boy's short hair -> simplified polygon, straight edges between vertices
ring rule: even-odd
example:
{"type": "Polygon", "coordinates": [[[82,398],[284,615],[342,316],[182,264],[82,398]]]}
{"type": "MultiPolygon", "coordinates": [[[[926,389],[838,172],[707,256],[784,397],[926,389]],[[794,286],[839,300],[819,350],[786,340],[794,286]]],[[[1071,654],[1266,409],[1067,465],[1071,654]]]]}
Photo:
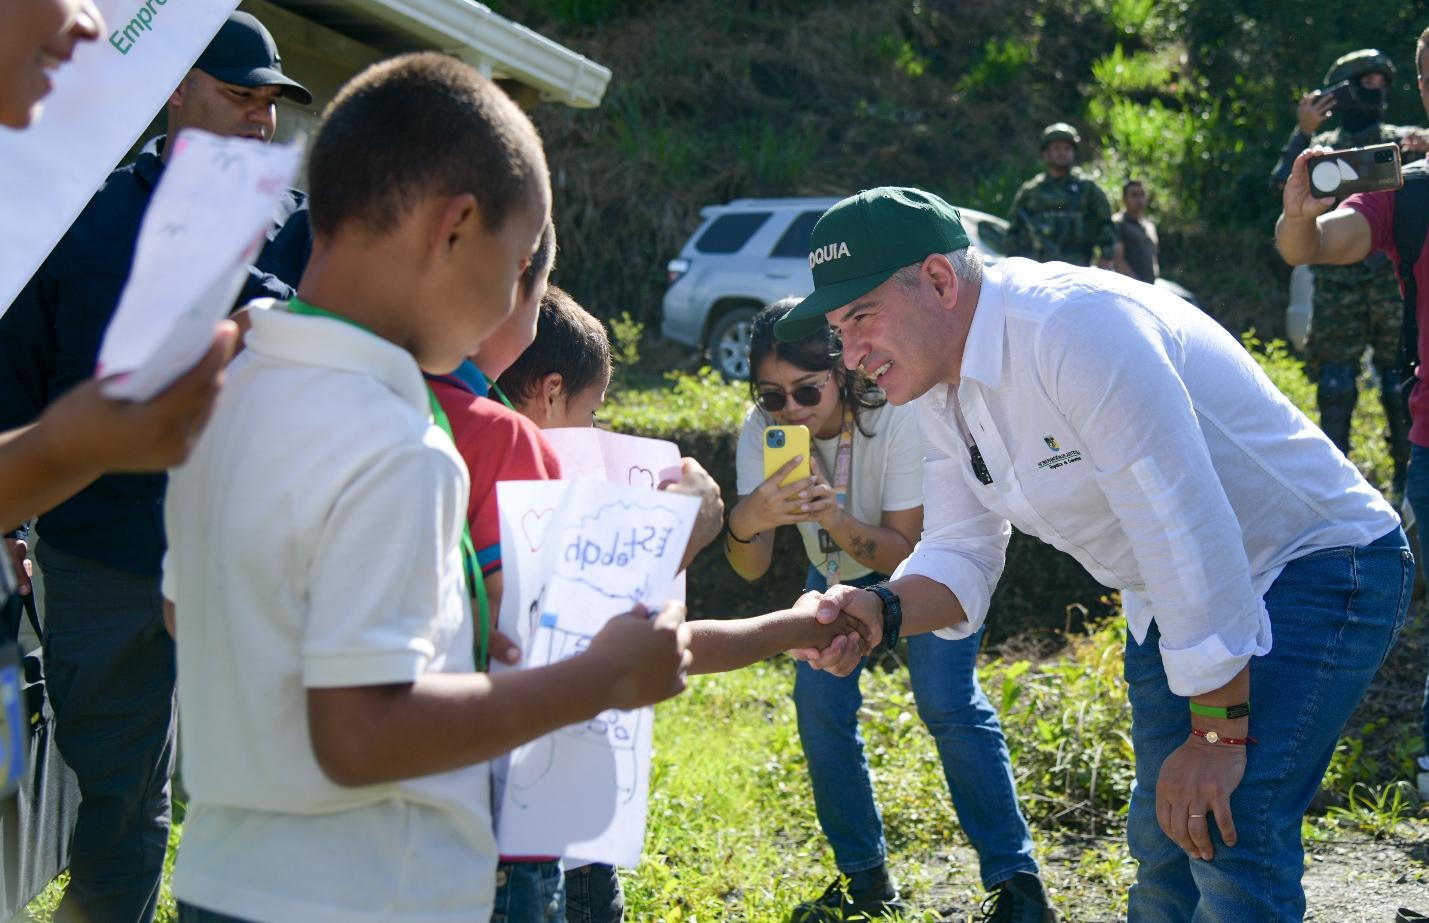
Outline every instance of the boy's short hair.
{"type": "Polygon", "coordinates": [[[1130,179],[1125,182],[1123,186],[1123,196],[1134,186],[1139,186],[1144,188],[1144,184],[1142,180],[1136,179],[1130,179]]]}
{"type": "Polygon", "coordinates": [[[519,279],[519,288],[524,298],[535,288],[538,280],[546,276],[553,267],[557,244],[553,221],[548,221],[538,242],[537,248],[531,257],[526,269],[522,273],[519,279]]]}
{"type": "Polygon", "coordinates": [[[553,372],[562,375],[564,393],[568,398],[609,376],[612,367],[609,340],[604,325],[559,287],[551,286],[541,301],[535,340],[498,379],[500,389],[516,400],[527,401],[537,398],[541,380],[553,372]]]}
{"type": "Polygon", "coordinates": [[[388,232],[421,198],[473,194],[487,229],[499,229],[511,213],[529,202],[534,191],[549,182],[540,136],[526,114],[490,80],[460,60],[434,51],[402,55],[374,64],[346,83],[328,107],[312,148],[309,166],[311,221],[315,235],[330,235],[346,223],[359,222],[373,232],[388,232]]]}

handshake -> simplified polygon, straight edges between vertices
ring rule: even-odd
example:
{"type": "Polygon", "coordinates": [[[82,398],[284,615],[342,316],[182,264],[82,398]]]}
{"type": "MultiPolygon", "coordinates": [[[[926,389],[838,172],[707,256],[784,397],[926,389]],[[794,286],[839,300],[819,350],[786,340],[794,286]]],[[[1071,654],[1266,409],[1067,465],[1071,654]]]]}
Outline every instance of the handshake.
{"type": "Polygon", "coordinates": [[[882,598],[872,591],[845,585],[835,585],[825,592],[810,591],[804,594],[793,607],[795,611],[812,615],[816,624],[812,629],[811,644],[789,650],[790,655],[818,669],[844,677],[856,668],[863,657],[884,643],[886,618],[885,605],[882,598]]]}

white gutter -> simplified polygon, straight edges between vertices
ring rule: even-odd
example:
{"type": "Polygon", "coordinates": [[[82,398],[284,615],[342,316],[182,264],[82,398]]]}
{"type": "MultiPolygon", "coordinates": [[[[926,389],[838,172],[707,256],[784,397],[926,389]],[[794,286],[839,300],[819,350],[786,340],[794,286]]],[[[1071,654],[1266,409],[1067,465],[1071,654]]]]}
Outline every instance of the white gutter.
{"type": "Polygon", "coordinates": [[[362,8],[404,32],[415,35],[479,67],[487,76],[512,78],[537,88],[544,98],[580,108],[594,108],[600,104],[612,73],[609,69],[521,25],[496,14],[487,7],[472,0],[348,0],[351,4],[362,8]]]}

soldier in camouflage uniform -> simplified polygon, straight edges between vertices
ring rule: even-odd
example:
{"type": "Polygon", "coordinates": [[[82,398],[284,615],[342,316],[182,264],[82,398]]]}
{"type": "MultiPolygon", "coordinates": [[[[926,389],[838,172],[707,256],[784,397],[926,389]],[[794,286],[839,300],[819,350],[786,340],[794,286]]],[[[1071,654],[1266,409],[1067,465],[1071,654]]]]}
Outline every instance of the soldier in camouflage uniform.
{"type": "Polygon", "coordinates": [[[1006,254],[1046,261],[1058,260],[1084,266],[1092,266],[1094,249],[1100,253],[1095,265],[1111,269],[1116,237],[1111,221],[1111,209],[1107,198],[1094,181],[1073,166],[1080,138],[1073,127],[1065,123],[1055,123],[1044,129],[1041,141],[1042,158],[1048,169],[1022,185],[1013,199],[1006,241],[1006,254]]]}
{"type": "MultiPolygon", "coordinates": [[[[1409,454],[1407,410],[1396,389],[1404,374],[1399,371],[1403,303],[1392,267],[1382,253],[1376,253],[1359,265],[1314,267],[1314,314],[1306,355],[1307,371],[1316,382],[1322,429],[1343,452],[1349,453],[1351,419],[1358,395],[1356,383],[1366,345],[1373,348],[1373,364],[1381,380],[1381,399],[1388,421],[1390,449],[1394,464],[1393,493],[1402,496],[1409,454]]],[[[1324,77],[1326,88],[1344,80],[1350,83],[1352,103],[1336,107],[1332,96],[1315,90],[1302,96],[1297,112],[1297,124],[1270,179],[1275,190],[1282,188],[1296,157],[1311,144],[1341,149],[1400,140],[1406,130],[1382,123],[1388,89],[1396,74],[1390,58],[1375,49],[1361,49],[1338,58],[1324,77]],[[1340,125],[1327,131],[1316,131],[1330,115],[1339,115],[1340,125]]]]}

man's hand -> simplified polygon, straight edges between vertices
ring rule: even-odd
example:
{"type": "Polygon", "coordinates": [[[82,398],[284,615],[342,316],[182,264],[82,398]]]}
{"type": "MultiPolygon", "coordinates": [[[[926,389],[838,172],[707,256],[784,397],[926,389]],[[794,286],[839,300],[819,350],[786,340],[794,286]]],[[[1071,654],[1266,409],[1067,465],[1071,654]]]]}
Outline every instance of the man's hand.
{"type": "Polygon", "coordinates": [[[1329,149],[1322,146],[1316,146],[1301,153],[1293,163],[1291,172],[1282,192],[1283,215],[1288,220],[1312,220],[1333,208],[1335,202],[1334,197],[1317,198],[1311,192],[1307,161],[1311,157],[1327,152],[1329,149]]]}
{"type": "Polygon", "coordinates": [[[22,596],[30,595],[32,591],[32,576],[31,563],[27,557],[28,546],[25,541],[13,538],[7,537],[5,541],[7,551],[11,556],[18,584],[17,593],[22,596]]]}
{"type": "Polygon", "coordinates": [[[182,463],[190,453],[210,415],[222,383],[224,367],[232,354],[237,332],[235,324],[224,320],[217,328],[210,349],[200,362],[153,398],[144,402],[117,400],[104,396],[101,381],[91,380],[78,385],[53,404],[36,425],[46,429],[45,438],[59,463],[68,465],[81,458],[98,464],[101,472],[158,472],[182,463]]]}
{"type": "Polygon", "coordinates": [[[1424,153],[1429,151],[1429,130],[1419,128],[1408,131],[1399,141],[1402,150],[1406,152],[1424,153]]]}
{"type": "Polygon", "coordinates": [[[683,603],[669,602],[652,620],[642,608],[612,618],[591,641],[583,656],[595,660],[609,678],[607,707],[625,710],[651,705],[677,695],[685,688],[687,670],[693,657],[689,651],[689,629],[684,623],[686,611],[683,603]]]}
{"type": "Polygon", "coordinates": [[[808,663],[811,667],[842,676],[851,674],[866,653],[878,647],[883,638],[883,608],[881,598],[869,591],[844,585],[835,585],[820,598],[816,618],[820,623],[831,624],[841,618],[849,618],[863,625],[856,637],[840,635],[827,647],[821,650],[799,649],[788,652],[793,656],[808,663]]]}
{"type": "Polygon", "coordinates": [[[1297,128],[1303,134],[1313,136],[1326,119],[1333,113],[1334,96],[1320,93],[1317,89],[1302,95],[1297,108],[1297,128]]]}
{"type": "Polygon", "coordinates": [[[1163,831],[1194,859],[1210,860],[1215,856],[1209,833],[1209,825],[1213,816],[1226,846],[1233,847],[1238,840],[1229,800],[1244,775],[1247,760],[1246,747],[1209,742],[1192,735],[1163,762],[1157,783],[1156,804],[1158,821],[1163,831]]]}
{"type": "Polygon", "coordinates": [[[697,554],[718,537],[724,525],[724,505],[718,485],[697,460],[685,456],[681,460],[681,476],[679,481],[665,481],[659,485],[659,489],[699,498],[700,505],[689,542],[682,561],[681,570],[687,568],[697,554]]]}

